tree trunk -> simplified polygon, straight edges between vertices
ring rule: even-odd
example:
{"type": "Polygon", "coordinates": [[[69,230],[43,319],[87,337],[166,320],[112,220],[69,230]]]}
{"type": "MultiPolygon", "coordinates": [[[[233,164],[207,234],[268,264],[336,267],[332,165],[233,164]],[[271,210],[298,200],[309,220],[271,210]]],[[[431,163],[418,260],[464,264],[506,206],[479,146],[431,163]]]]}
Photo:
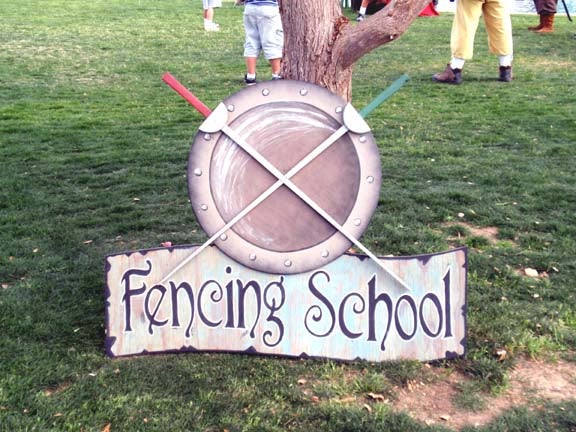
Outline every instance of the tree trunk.
{"type": "Polygon", "coordinates": [[[311,82],[326,88],[350,101],[352,93],[352,75],[354,63],[364,55],[381,45],[391,42],[402,35],[430,0],[392,0],[385,8],[358,24],[352,24],[342,13],[340,0],[280,0],[280,9],[284,30],[284,50],[282,68],[282,74],[285,78],[311,82]]]}

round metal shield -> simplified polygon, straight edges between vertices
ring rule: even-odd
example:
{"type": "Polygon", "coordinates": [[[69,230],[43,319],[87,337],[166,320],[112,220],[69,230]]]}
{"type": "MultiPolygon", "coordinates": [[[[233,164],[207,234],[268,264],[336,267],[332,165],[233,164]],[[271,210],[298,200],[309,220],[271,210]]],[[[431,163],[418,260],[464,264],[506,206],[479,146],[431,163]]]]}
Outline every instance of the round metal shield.
{"type": "Polygon", "coordinates": [[[345,233],[358,239],[366,228],[378,202],[381,176],[380,157],[374,138],[358,113],[340,97],[321,87],[298,81],[283,80],[261,83],[247,88],[229,97],[207,118],[194,139],[189,156],[188,171],[189,194],[193,210],[201,226],[210,237],[222,231],[214,244],[226,255],[250,268],[268,273],[289,274],[304,272],[320,267],[342,255],[352,245],[345,233]]]}

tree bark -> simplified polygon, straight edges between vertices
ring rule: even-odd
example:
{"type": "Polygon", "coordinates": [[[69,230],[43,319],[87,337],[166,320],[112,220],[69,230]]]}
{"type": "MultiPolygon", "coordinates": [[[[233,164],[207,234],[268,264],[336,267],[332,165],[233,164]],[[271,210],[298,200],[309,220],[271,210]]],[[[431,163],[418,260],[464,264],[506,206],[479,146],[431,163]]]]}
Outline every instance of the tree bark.
{"type": "Polygon", "coordinates": [[[284,32],[284,49],[282,67],[282,75],[287,79],[295,79],[314,83],[326,88],[350,101],[352,94],[352,75],[354,63],[366,54],[380,46],[398,39],[406,30],[430,0],[392,0],[385,8],[358,24],[352,24],[347,17],[343,15],[340,0],[279,0],[284,32]]]}

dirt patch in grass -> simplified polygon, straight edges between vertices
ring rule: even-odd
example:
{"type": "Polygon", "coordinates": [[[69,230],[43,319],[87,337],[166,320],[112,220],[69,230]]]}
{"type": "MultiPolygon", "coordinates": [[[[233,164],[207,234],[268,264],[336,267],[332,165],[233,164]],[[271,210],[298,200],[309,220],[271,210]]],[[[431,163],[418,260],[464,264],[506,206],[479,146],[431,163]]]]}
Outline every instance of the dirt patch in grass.
{"type": "Polygon", "coordinates": [[[463,221],[459,221],[457,222],[452,222],[444,224],[445,227],[449,227],[460,226],[464,227],[472,236],[485,238],[491,244],[497,243],[498,239],[498,227],[477,227],[463,221]]]}
{"type": "MultiPolygon", "coordinates": [[[[412,384],[399,391],[397,399],[394,403],[394,410],[406,412],[412,417],[429,425],[438,424],[456,431],[460,430],[465,426],[481,426],[489,423],[507,410],[515,406],[527,406],[535,409],[543,399],[559,402],[576,398],[576,363],[561,361],[549,363],[525,360],[521,360],[509,375],[509,384],[506,390],[499,395],[494,397],[486,396],[485,408],[474,412],[458,407],[457,401],[461,394],[461,388],[470,380],[466,376],[455,372],[446,377],[440,377],[437,382],[412,384]]],[[[444,375],[445,371],[435,372],[430,372],[444,375]]]]}

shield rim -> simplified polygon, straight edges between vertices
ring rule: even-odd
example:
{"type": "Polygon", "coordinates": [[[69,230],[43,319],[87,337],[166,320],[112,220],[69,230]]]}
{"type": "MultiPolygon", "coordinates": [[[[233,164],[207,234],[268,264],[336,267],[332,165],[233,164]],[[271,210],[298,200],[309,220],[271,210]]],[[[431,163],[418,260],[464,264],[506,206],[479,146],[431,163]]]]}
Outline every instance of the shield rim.
{"type": "MultiPolygon", "coordinates": [[[[352,243],[337,229],[333,235],[321,242],[308,248],[286,252],[271,251],[247,241],[231,228],[213,243],[226,255],[249,268],[267,273],[280,274],[296,274],[316,269],[336,259],[348,250],[352,243]]],[[[232,95],[223,101],[227,114],[226,126],[246,112],[258,106],[276,102],[302,102],[310,104],[342,125],[344,124],[344,109],[347,104],[342,98],[322,87],[309,83],[291,80],[280,80],[260,83],[246,88],[232,95]]],[[[220,131],[209,133],[198,131],[191,145],[187,168],[189,197],[193,211],[200,225],[210,237],[227,223],[218,212],[216,203],[211,193],[210,170],[213,152],[223,133],[220,131]]],[[[348,130],[347,134],[355,149],[360,167],[360,180],[355,202],[347,218],[341,225],[344,230],[355,238],[360,239],[376,209],[380,195],[381,177],[381,167],[379,150],[371,132],[357,133],[348,130]]]]}

